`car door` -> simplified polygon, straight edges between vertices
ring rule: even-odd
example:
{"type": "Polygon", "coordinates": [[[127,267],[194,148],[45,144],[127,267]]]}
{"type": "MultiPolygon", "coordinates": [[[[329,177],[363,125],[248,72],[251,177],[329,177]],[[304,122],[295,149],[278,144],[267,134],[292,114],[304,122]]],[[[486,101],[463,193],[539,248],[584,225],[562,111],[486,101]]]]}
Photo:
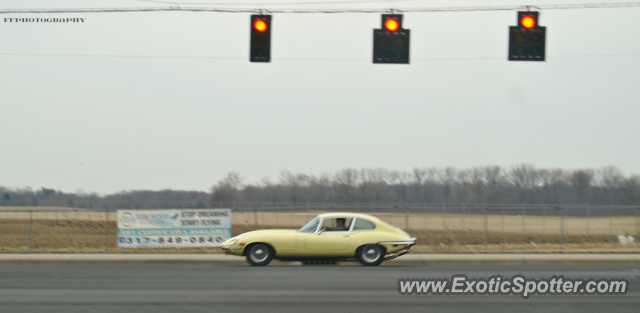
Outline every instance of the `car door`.
{"type": "Polygon", "coordinates": [[[306,245],[306,249],[311,252],[316,251],[320,251],[324,252],[329,251],[344,251],[348,249],[349,245],[350,238],[350,233],[347,231],[324,231],[317,234],[312,234],[309,236],[307,236],[306,245]]]}
{"type": "MultiPolygon", "coordinates": [[[[317,256],[328,255],[328,256],[343,252],[348,250],[350,243],[350,237],[351,233],[348,228],[345,230],[340,230],[336,231],[332,230],[320,230],[311,234],[304,234],[303,244],[306,254],[317,256]]],[[[327,217],[323,221],[323,225],[327,225],[327,217]]],[[[343,217],[346,219],[350,222],[353,219],[349,217],[343,217]]],[[[331,219],[336,219],[332,217],[331,219]]]]}

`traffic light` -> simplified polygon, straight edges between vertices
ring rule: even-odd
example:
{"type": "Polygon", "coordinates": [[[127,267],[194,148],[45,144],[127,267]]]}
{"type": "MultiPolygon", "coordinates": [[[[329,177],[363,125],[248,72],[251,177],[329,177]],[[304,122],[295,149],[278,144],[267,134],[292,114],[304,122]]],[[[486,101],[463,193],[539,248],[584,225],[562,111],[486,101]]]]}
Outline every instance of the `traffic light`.
{"type": "Polygon", "coordinates": [[[409,49],[410,29],[402,29],[402,23],[403,15],[395,14],[382,14],[382,24],[381,29],[374,29],[373,36],[374,45],[373,46],[373,63],[402,64],[409,64],[409,49]]]}
{"type": "Polygon", "coordinates": [[[271,31],[272,22],[271,21],[272,15],[251,15],[251,30],[250,53],[250,62],[270,62],[271,31]]]}
{"type": "Polygon", "coordinates": [[[539,12],[518,12],[518,26],[510,26],[509,35],[509,44],[508,61],[545,61],[545,49],[546,27],[539,26],[539,12]]]}

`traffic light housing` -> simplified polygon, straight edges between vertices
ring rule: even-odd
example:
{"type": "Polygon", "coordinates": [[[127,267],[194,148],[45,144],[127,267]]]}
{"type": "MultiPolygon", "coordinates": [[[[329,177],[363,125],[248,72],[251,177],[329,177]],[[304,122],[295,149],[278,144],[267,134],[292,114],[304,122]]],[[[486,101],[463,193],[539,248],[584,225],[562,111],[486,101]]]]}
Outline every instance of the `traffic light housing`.
{"type": "Polygon", "coordinates": [[[518,26],[510,26],[509,33],[509,44],[508,61],[545,61],[545,53],[546,27],[539,26],[539,12],[518,12],[518,26]]]}
{"type": "Polygon", "coordinates": [[[373,48],[373,63],[400,64],[409,64],[409,48],[410,30],[402,28],[402,23],[403,15],[397,14],[382,14],[382,25],[380,29],[373,29],[373,39],[374,43],[373,48]]]}
{"type": "Polygon", "coordinates": [[[250,50],[250,62],[270,62],[270,58],[272,15],[251,15],[250,50]]]}

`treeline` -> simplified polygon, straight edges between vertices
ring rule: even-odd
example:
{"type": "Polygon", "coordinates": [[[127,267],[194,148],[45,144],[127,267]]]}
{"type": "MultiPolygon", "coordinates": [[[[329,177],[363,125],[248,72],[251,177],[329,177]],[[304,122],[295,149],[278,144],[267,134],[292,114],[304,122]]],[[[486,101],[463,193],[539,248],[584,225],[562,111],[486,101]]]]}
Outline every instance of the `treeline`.
{"type": "Polygon", "coordinates": [[[82,208],[91,209],[144,209],[167,208],[206,208],[209,198],[209,193],[198,191],[185,191],[171,190],[149,191],[145,190],[131,191],[124,191],[113,194],[102,196],[94,193],[90,194],[82,193],[66,193],[50,188],[42,188],[38,190],[34,190],[30,188],[15,189],[11,189],[4,187],[0,187],[0,206],[33,206],[62,207],[82,208]]]}
{"type": "Polygon", "coordinates": [[[539,169],[530,165],[522,164],[506,168],[495,166],[474,167],[469,169],[445,168],[416,168],[410,172],[396,171],[377,168],[354,169],[350,168],[333,173],[314,175],[283,171],[276,182],[267,178],[255,183],[246,183],[239,173],[232,172],[211,187],[211,192],[170,190],[150,191],[143,190],[125,191],[107,195],[80,193],[66,193],[50,188],[33,189],[29,188],[15,189],[0,187],[0,206],[45,206],[99,209],[199,208],[262,205],[269,203],[303,204],[308,203],[366,203],[385,204],[398,203],[453,204],[565,204],[588,205],[640,205],[640,175],[625,176],[618,168],[609,166],[598,169],[539,169]]]}
{"type": "Polygon", "coordinates": [[[616,167],[609,166],[598,169],[538,169],[531,165],[523,164],[506,168],[495,166],[474,167],[469,169],[445,168],[415,168],[412,172],[397,171],[375,168],[356,169],[348,168],[332,174],[311,175],[283,171],[276,183],[267,178],[258,183],[245,183],[239,172],[231,172],[211,188],[210,206],[215,207],[217,203],[228,202],[276,202],[299,203],[311,202],[340,203],[455,203],[485,204],[490,203],[521,204],[582,204],[605,205],[640,205],[640,176],[636,175],[626,176],[616,167]]]}

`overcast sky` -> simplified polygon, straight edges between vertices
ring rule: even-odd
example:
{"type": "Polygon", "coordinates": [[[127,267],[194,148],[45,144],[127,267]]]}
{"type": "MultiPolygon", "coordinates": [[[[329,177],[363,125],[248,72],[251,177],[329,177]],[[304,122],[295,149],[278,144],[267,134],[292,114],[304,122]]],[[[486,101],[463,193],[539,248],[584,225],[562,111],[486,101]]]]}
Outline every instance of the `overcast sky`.
{"type": "MultiPolygon", "coordinates": [[[[640,173],[640,103],[638,99],[640,63],[640,8],[550,10],[541,12],[540,24],[547,27],[547,62],[507,62],[508,26],[516,26],[516,11],[425,13],[404,13],[404,27],[411,30],[411,65],[372,64],[372,29],[380,27],[380,14],[273,14],[272,62],[267,64],[249,63],[249,13],[158,12],[143,13],[3,14],[0,28],[0,187],[26,187],[105,193],[135,189],[165,189],[207,190],[231,171],[238,171],[251,183],[267,175],[276,181],[281,170],[314,174],[348,168],[382,168],[408,171],[415,167],[467,167],[528,163],[541,168],[598,168],[612,164],[628,174],[640,173]],[[5,23],[4,18],[83,17],[84,23],[5,23]]],[[[410,8],[430,6],[530,5],[584,3],[588,0],[506,1],[406,1],[318,5],[270,5],[288,0],[246,0],[267,5],[239,6],[221,5],[226,8],[410,8]]],[[[127,0],[57,1],[0,0],[0,8],[96,8],[162,6],[166,4],[127,0]]],[[[175,3],[216,3],[208,0],[179,0],[175,3]]]]}

